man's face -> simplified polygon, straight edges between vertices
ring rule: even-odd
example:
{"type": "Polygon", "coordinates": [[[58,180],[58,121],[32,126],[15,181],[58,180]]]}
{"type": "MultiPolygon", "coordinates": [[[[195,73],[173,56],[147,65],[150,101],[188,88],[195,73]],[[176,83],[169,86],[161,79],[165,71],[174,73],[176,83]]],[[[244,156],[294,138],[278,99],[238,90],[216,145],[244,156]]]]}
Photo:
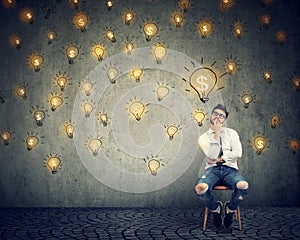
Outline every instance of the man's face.
{"type": "Polygon", "coordinates": [[[215,121],[219,121],[222,125],[225,122],[226,118],[226,114],[223,110],[219,109],[215,109],[212,113],[210,119],[211,124],[214,125],[215,121]]]}

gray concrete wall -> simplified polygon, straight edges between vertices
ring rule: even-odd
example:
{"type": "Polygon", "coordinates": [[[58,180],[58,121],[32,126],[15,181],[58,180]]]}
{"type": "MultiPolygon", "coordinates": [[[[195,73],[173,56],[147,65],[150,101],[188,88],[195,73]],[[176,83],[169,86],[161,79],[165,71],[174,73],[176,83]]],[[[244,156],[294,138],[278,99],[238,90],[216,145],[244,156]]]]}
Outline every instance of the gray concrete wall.
{"type": "MultiPolygon", "coordinates": [[[[239,164],[241,173],[246,176],[251,184],[250,196],[243,202],[244,206],[299,206],[299,151],[293,154],[288,145],[289,139],[299,139],[300,126],[299,91],[292,87],[292,78],[299,75],[299,1],[276,1],[265,6],[259,0],[238,1],[227,11],[220,11],[219,1],[194,1],[184,14],[185,18],[182,27],[176,28],[171,20],[172,13],[179,8],[177,1],[118,1],[111,11],[106,10],[105,1],[82,1],[76,10],[66,1],[52,1],[38,3],[29,0],[18,3],[10,10],[1,5],[1,70],[0,93],[4,101],[0,105],[0,129],[12,131],[12,138],[8,145],[0,144],[0,207],[182,207],[187,208],[201,205],[194,192],[194,187],[204,154],[197,147],[197,137],[209,128],[209,123],[206,119],[200,128],[192,117],[195,110],[203,110],[207,115],[215,103],[221,102],[227,105],[230,115],[227,125],[239,131],[243,147],[243,156],[239,164]],[[193,71],[202,67],[210,68],[216,74],[218,82],[207,103],[202,103],[188,83],[193,71]],[[146,106],[146,112],[140,121],[134,120],[127,110],[133,100],[141,100],[146,106]],[[73,16],[81,11],[89,15],[89,23],[85,32],[80,32],[72,22],[73,16]],[[142,27],[149,19],[158,25],[158,33],[151,41],[147,42],[142,31],[142,27]],[[167,57],[158,65],[152,55],[152,46],[162,42],[167,48],[167,57]],[[198,22],[204,19],[212,20],[214,30],[207,38],[202,38],[197,29],[198,22]],[[40,72],[34,72],[27,61],[31,53],[40,53],[45,59],[40,72]],[[260,155],[252,147],[253,138],[261,134],[267,138],[268,146],[260,155]],[[79,55],[71,65],[63,51],[71,42],[79,47],[79,55]],[[90,54],[94,43],[102,43],[107,50],[101,63],[90,54]],[[24,22],[18,17],[23,7],[30,7],[35,15],[32,25],[24,22]],[[62,96],[64,104],[55,111],[50,111],[49,97],[56,93],[62,96]],[[61,164],[56,174],[52,174],[45,161],[52,156],[60,157],[61,164]],[[167,85],[171,93],[161,101],[157,100],[155,94],[158,83],[167,85]],[[53,83],[58,74],[65,74],[70,82],[63,92],[53,83]],[[89,140],[98,137],[102,142],[102,147],[95,157],[88,148],[89,140]],[[237,39],[232,32],[232,26],[235,21],[241,21],[246,29],[241,39],[237,39]],[[39,108],[45,111],[46,117],[42,126],[36,126],[32,112],[39,108]],[[95,83],[91,96],[85,96],[79,86],[84,79],[95,83]],[[39,144],[29,152],[24,142],[28,134],[36,135],[39,139],[39,144]],[[123,23],[122,14],[127,9],[133,9],[136,15],[133,23],[128,26],[123,23]],[[130,70],[137,66],[144,68],[144,74],[139,83],[131,79],[130,70]],[[238,71],[233,75],[226,74],[225,62],[233,58],[238,64],[238,71]],[[147,164],[151,159],[159,160],[161,164],[156,177],[150,173],[147,164]],[[107,68],[114,66],[119,72],[115,84],[111,84],[106,74],[107,68]],[[269,13],[272,17],[270,28],[264,29],[259,21],[259,15],[269,13]],[[240,97],[246,92],[255,96],[255,101],[245,109],[240,97]],[[17,49],[8,42],[12,34],[20,35],[23,39],[21,48],[17,49]],[[68,138],[64,131],[64,126],[69,120],[75,125],[74,139],[68,138]],[[171,142],[167,136],[165,127],[174,124],[180,129],[171,142]],[[27,100],[15,96],[15,88],[20,85],[27,86],[27,100]],[[124,54],[124,44],[128,38],[133,41],[136,48],[131,55],[124,54]],[[104,37],[104,31],[111,27],[116,33],[117,42],[112,43],[104,37]],[[85,117],[82,109],[85,102],[92,102],[95,108],[90,117],[85,117]],[[100,111],[108,114],[108,124],[105,128],[96,117],[100,111]],[[271,114],[280,114],[280,123],[274,130],[270,125],[271,114]],[[52,44],[48,44],[46,33],[51,28],[57,32],[57,37],[52,44]],[[268,84],[262,77],[263,68],[268,68],[272,73],[272,83],[268,84]],[[286,33],[286,41],[279,44],[275,35],[280,29],[286,33]]],[[[229,198],[225,193],[221,198],[229,198]]]]}

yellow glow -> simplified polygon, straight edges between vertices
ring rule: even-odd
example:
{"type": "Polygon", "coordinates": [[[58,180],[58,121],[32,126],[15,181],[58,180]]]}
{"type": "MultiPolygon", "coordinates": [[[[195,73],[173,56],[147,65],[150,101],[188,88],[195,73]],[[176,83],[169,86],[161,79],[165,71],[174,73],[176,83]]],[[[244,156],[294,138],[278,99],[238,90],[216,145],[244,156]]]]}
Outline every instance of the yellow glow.
{"type": "Polygon", "coordinates": [[[139,101],[135,101],[130,104],[129,110],[130,112],[137,121],[140,121],[145,109],[145,107],[143,103],[139,101]]]}
{"type": "Polygon", "coordinates": [[[56,39],[57,35],[55,31],[54,30],[50,30],[47,32],[48,44],[50,44],[56,39]]]}
{"type": "Polygon", "coordinates": [[[174,125],[171,125],[167,127],[167,133],[169,137],[169,140],[173,140],[174,136],[178,131],[178,127],[174,125]]]}
{"type": "Polygon", "coordinates": [[[65,129],[66,133],[69,138],[73,138],[74,130],[74,126],[70,123],[68,123],[65,127],[65,129]]]}
{"type": "Polygon", "coordinates": [[[68,79],[64,76],[60,76],[62,77],[58,77],[56,81],[56,84],[60,87],[61,91],[64,91],[65,89],[66,83],[67,85],[68,79]]]}
{"type": "Polygon", "coordinates": [[[233,32],[235,36],[239,39],[241,38],[244,31],[243,25],[239,22],[236,22],[233,27],[233,32]]]}
{"type": "Polygon", "coordinates": [[[276,34],[276,38],[279,43],[284,43],[286,39],[286,33],[283,31],[278,31],[276,34]]]}
{"type": "Polygon", "coordinates": [[[249,94],[243,94],[241,98],[242,102],[244,103],[244,107],[247,108],[248,108],[249,104],[253,101],[253,97],[249,94]]]}
{"type": "Polygon", "coordinates": [[[106,38],[110,40],[110,41],[114,43],[115,41],[116,43],[116,39],[114,31],[110,30],[107,30],[105,33],[106,38]]]}
{"type": "Polygon", "coordinates": [[[93,46],[92,50],[92,54],[97,57],[98,61],[102,61],[103,59],[103,57],[105,53],[105,47],[103,45],[99,44],[98,44],[94,46],[93,46]]]}
{"type": "Polygon", "coordinates": [[[169,94],[169,88],[165,86],[159,86],[156,90],[157,97],[158,101],[160,101],[169,94]]]}
{"type": "Polygon", "coordinates": [[[107,123],[108,119],[107,114],[103,113],[99,113],[97,117],[98,120],[102,122],[101,123],[104,125],[102,126],[107,126],[107,123]]]}
{"type": "Polygon", "coordinates": [[[34,120],[35,118],[36,123],[38,126],[42,126],[43,124],[43,120],[45,119],[45,115],[46,115],[44,111],[40,110],[36,110],[33,115],[34,115],[34,120]]]}
{"type": "Polygon", "coordinates": [[[29,62],[30,66],[34,69],[35,72],[39,72],[41,68],[42,63],[43,65],[44,60],[42,56],[38,54],[31,54],[29,57],[29,62]]]}
{"type": "Polygon", "coordinates": [[[75,9],[77,9],[79,6],[80,0],[69,0],[72,5],[74,8],[75,9]]]}
{"type": "Polygon", "coordinates": [[[256,149],[257,154],[261,154],[263,150],[267,147],[267,141],[266,137],[262,136],[256,136],[254,139],[253,143],[254,145],[255,151],[256,149]]]}
{"type": "Polygon", "coordinates": [[[226,69],[229,75],[232,75],[236,72],[237,68],[237,63],[235,61],[231,60],[227,62],[226,65],[226,69]]]}
{"type": "Polygon", "coordinates": [[[73,21],[74,25],[83,32],[84,31],[85,31],[88,24],[88,18],[87,14],[86,14],[82,12],[81,12],[79,13],[78,13],[74,16],[73,21]]]}
{"type": "Polygon", "coordinates": [[[106,0],[106,6],[108,11],[110,11],[114,5],[115,3],[115,1],[113,0],[106,0]]]}
{"type": "Polygon", "coordinates": [[[143,69],[138,67],[134,68],[131,72],[131,74],[136,81],[137,82],[139,82],[141,77],[143,73],[143,69]]]}
{"type": "Polygon", "coordinates": [[[29,151],[36,147],[39,141],[38,137],[36,136],[31,135],[26,138],[26,142],[27,150],[29,151]]]}
{"type": "Polygon", "coordinates": [[[19,49],[21,48],[22,40],[20,36],[16,35],[12,35],[10,38],[10,44],[14,46],[18,49],[19,49]]]}
{"type": "Polygon", "coordinates": [[[143,27],[143,31],[146,37],[147,42],[148,41],[151,41],[151,37],[152,38],[157,34],[158,28],[156,24],[152,22],[147,22],[149,23],[145,23],[143,27]]]}
{"type": "Polygon", "coordinates": [[[202,111],[195,111],[193,116],[196,121],[197,121],[198,125],[198,126],[202,126],[204,120],[206,116],[204,112],[202,111]]]}
{"type": "Polygon", "coordinates": [[[288,141],[289,148],[293,153],[294,154],[299,150],[300,146],[300,144],[298,140],[296,139],[292,139],[288,141]]]}
{"type": "Polygon", "coordinates": [[[125,44],[125,48],[128,55],[130,55],[132,52],[134,48],[134,46],[132,42],[128,42],[125,44]]]}
{"type": "Polygon", "coordinates": [[[271,125],[272,128],[276,128],[280,122],[281,118],[280,120],[280,115],[278,114],[273,114],[270,119],[271,125]]]}
{"type": "Polygon", "coordinates": [[[17,86],[16,92],[17,96],[25,100],[27,99],[26,91],[26,87],[24,86],[19,86],[18,88],[17,86]]]}
{"type": "Polygon", "coordinates": [[[232,7],[234,3],[234,0],[220,0],[220,9],[223,11],[225,11],[232,7]]]}
{"type": "Polygon", "coordinates": [[[102,141],[100,139],[96,138],[97,139],[93,139],[89,140],[88,145],[89,149],[90,149],[94,156],[96,156],[101,148],[102,144],[102,141]]]}
{"type": "Polygon", "coordinates": [[[165,58],[166,54],[167,54],[167,50],[165,46],[161,44],[158,44],[154,46],[153,50],[153,54],[156,60],[157,64],[161,64],[162,63],[162,59],[165,58]]]}
{"type": "Polygon", "coordinates": [[[94,109],[93,105],[92,104],[87,102],[88,103],[84,103],[84,107],[83,105],[85,115],[86,117],[90,117],[90,115],[94,109]]]}
{"type": "Polygon", "coordinates": [[[183,22],[184,18],[183,14],[179,12],[174,12],[173,15],[173,20],[175,24],[176,27],[181,27],[183,22]]]}
{"type": "Polygon", "coordinates": [[[269,28],[271,20],[271,15],[267,14],[262,14],[260,17],[260,21],[262,25],[265,29],[269,28]]]}
{"type": "Polygon", "coordinates": [[[185,13],[190,6],[190,0],[179,0],[178,3],[180,8],[181,8],[185,13]]]}
{"type": "Polygon", "coordinates": [[[134,12],[130,10],[126,10],[128,11],[125,11],[123,15],[124,21],[126,25],[130,25],[134,20],[135,16],[134,12]]]}
{"type": "Polygon", "coordinates": [[[202,37],[203,38],[207,37],[213,30],[213,25],[211,21],[207,20],[203,20],[198,23],[198,29],[202,37]]]}
{"type": "Polygon", "coordinates": [[[263,76],[267,83],[271,83],[272,81],[272,73],[268,70],[264,70],[263,72],[263,76]]]}
{"type": "Polygon", "coordinates": [[[116,82],[116,79],[118,75],[118,69],[114,67],[110,67],[109,69],[108,67],[107,74],[107,75],[109,79],[112,84],[116,82]]]}
{"type": "Polygon", "coordinates": [[[81,83],[81,88],[85,94],[87,96],[89,96],[90,95],[93,88],[93,83],[89,81],[85,81],[81,83]]]}
{"type": "Polygon", "coordinates": [[[59,166],[60,166],[61,160],[57,157],[52,156],[48,158],[46,162],[47,162],[47,165],[50,170],[51,170],[52,174],[55,174],[56,173],[59,166]]]}
{"type": "Polygon", "coordinates": [[[298,91],[300,90],[300,76],[295,76],[294,78],[293,76],[292,83],[293,87],[298,91]]]}
{"type": "Polygon", "coordinates": [[[34,14],[32,10],[28,8],[23,8],[22,10],[21,8],[20,16],[21,20],[22,20],[31,24],[33,23],[34,14]]]}
{"type": "Polygon", "coordinates": [[[49,102],[50,102],[52,112],[53,111],[54,111],[63,104],[63,100],[62,97],[55,95],[51,97],[49,102]]]}
{"type": "Polygon", "coordinates": [[[73,64],[75,59],[76,59],[79,54],[79,48],[78,50],[77,46],[73,45],[69,45],[66,49],[66,51],[65,52],[67,57],[69,61],[69,64],[73,64]]]}
{"type": "Polygon", "coordinates": [[[16,2],[15,0],[4,0],[3,2],[5,7],[9,8],[9,9],[13,8],[16,2]]]}
{"type": "Polygon", "coordinates": [[[155,176],[156,174],[157,176],[157,170],[159,169],[160,165],[160,161],[159,161],[155,159],[152,159],[148,161],[148,169],[150,170],[151,174],[155,176]]]}
{"type": "Polygon", "coordinates": [[[3,130],[0,135],[2,140],[6,146],[7,145],[8,145],[12,137],[12,133],[8,130],[3,130]]]}

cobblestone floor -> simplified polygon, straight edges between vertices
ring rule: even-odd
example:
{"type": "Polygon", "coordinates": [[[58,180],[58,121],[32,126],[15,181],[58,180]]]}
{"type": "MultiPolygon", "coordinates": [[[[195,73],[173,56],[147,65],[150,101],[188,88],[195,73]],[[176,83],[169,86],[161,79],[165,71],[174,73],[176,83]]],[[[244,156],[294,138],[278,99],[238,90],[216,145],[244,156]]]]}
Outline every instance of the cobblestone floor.
{"type": "Polygon", "coordinates": [[[216,230],[212,225],[212,215],[209,216],[206,232],[202,230],[204,208],[184,210],[180,209],[123,208],[0,208],[0,239],[44,239],[48,240],[57,239],[110,239],[114,240],[125,239],[132,240],[137,239],[144,240],[155,239],[162,240],[185,239],[189,240],[194,239],[266,239],[279,239],[281,240],[300,239],[300,208],[241,208],[241,214],[243,230],[239,231],[237,221],[234,221],[232,228],[230,230],[226,229],[216,230]]]}

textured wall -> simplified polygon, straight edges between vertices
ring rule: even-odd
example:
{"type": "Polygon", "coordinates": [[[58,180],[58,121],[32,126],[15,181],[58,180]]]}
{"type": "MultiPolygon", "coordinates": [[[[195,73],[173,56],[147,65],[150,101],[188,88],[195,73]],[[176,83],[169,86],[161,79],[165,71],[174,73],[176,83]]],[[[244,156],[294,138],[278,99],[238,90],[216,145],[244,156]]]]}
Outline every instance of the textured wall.
{"type": "Polygon", "coordinates": [[[33,1],[22,1],[10,9],[1,5],[1,70],[0,93],[3,100],[0,104],[0,130],[12,131],[12,138],[8,145],[0,144],[0,207],[74,206],[87,207],[91,206],[134,207],[191,207],[201,205],[193,190],[204,154],[197,148],[197,137],[210,126],[205,119],[201,128],[193,118],[194,110],[202,110],[208,114],[215,103],[226,103],[230,113],[227,125],[239,131],[243,147],[243,157],[240,162],[241,171],[251,182],[251,192],[243,204],[249,206],[299,206],[299,152],[293,154],[288,146],[288,140],[299,139],[300,125],[299,91],[292,87],[292,78],[299,75],[299,1],[275,1],[265,5],[257,0],[239,1],[226,11],[220,11],[219,1],[194,1],[184,14],[185,18],[182,27],[176,28],[171,20],[172,13],[180,8],[177,1],[119,1],[109,12],[105,6],[105,1],[80,1],[79,8],[75,10],[68,1],[52,1],[38,4],[33,1]],[[194,70],[206,66],[216,73],[218,82],[206,104],[200,101],[197,94],[190,86],[188,81],[194,70]],[[133,119],[127,109],[133,100],[140,100],[147,106],[140,122],[133,119]],[[78,30],[72,22],[74,15],[83,10],[89,17],[89,24],[84,32],[78,30]],[[158,34],[149,42],[145,40],[142,27],[149,19],[158,25],[158,34]],[[204,19],[212,21],[215,30],[208,36],[202,39],[197,29],[198,22],[204,19]],[[163,43],[168,48],[166,58],[158,65],[152,55],[153,45],[163,43]],[[41,70],[37,73],[27,64],[31,53],[40,53],[44,59],[41,70]],[[258,155],[252,147],[253,138],[259,135],[266,137],[269,146],[258,155]],[[101,63],[90,53],[94,43],[102,43],[107,50],[101,63]],[[79,55],[71,65],[63,51],[72,43],[79,47],[79,55]],[[56,174],[52,174],[45,162],[51,156],[58,156],[62,163],[56,174]],[[56,110],[52,112],[48,101],[53,94],[59,94],[65,103],[56,110]],[[24,7],[31,8],[35,16],[32,24],[22,21],[19,16],[24,7]],[[155,94],[158,83],[167,85],[170,92],[162,101],[158,101],[155,94]],[[102,142],[102,148],[95,157],[88,148],[89,141],[98,137],[102,142]],[[242,21],[245,31],[240,40],[231,32],[234,21],[242,21]],[[136,15],[133,23],[128,26],[123,23],[122,14],[126,9],[133,9],[136,15]],[[27,150],[24,141],[29,134],[39,137],[39,143],[32,151],[27,150]],[[144,68],[144,73],[139,83],[130,78],[130,70],[137,66],[144,68]],[[69,83],[63,93],[55,84],[55,79],[61,74],[68,77],[69,83]],[[42,126],[37,126],[32,113],[39,108],[45,111],[46,116],[42,126]],[[80,83],[85,80],[93,81],[94,87],[90,96],[86,96],[80,88],[80,83]],[[238,71],[231,76],[226,73],[225,62],[232,59],[238,63],[238,71]],[[156,176],[150,173],[147,164],[152,158],[160,161],[161,165],[156,176]],[[264,30],[258,17],[265,12],[272,16],[270,27],[264,30]],[[110,66],[119,69],[115,84],[111,84],[106,74],[110,66]],[[180,128],[171,142],[168,138],[165,127],[174,124],[180,128]],[[22,48],[16,49],[9,41],[13,33],[22,37],[22,48]],[[74,138],[68,138],[63,128],[70,120],[75,127],[74,138]],[[26,86],[27,93],[26,101],[15,95],[15,88],[22,85],[26,86]],[[114,44],[104,37],[104,31],[109,28],[115,31],[117,40],[114,44]],[[256,99],[245,109],[241,97],[244,93],[249,93],[256,99]],[[85,102],[93,103],[94,109],[90,117],[85,117],[82,109],[85,102]],[[130,56],[123,51],[127,39],[132,40],[136,48],[130,56]],[[271,114],[279,114],[282,119],[274,130],[270,125],[271,114]],[[261,74],[266,67],[272,72],[272,83],[268,84],[261,74]],[[106,127],[96,118],[99,112],[108,113],[108,123],[106,127]],[[49,45],[46,34],[49,29],[54,29],[58,37],[49,45]],[[286,32],[286,41],[280,44],[275,37],[279,30],[286,32]]]}

